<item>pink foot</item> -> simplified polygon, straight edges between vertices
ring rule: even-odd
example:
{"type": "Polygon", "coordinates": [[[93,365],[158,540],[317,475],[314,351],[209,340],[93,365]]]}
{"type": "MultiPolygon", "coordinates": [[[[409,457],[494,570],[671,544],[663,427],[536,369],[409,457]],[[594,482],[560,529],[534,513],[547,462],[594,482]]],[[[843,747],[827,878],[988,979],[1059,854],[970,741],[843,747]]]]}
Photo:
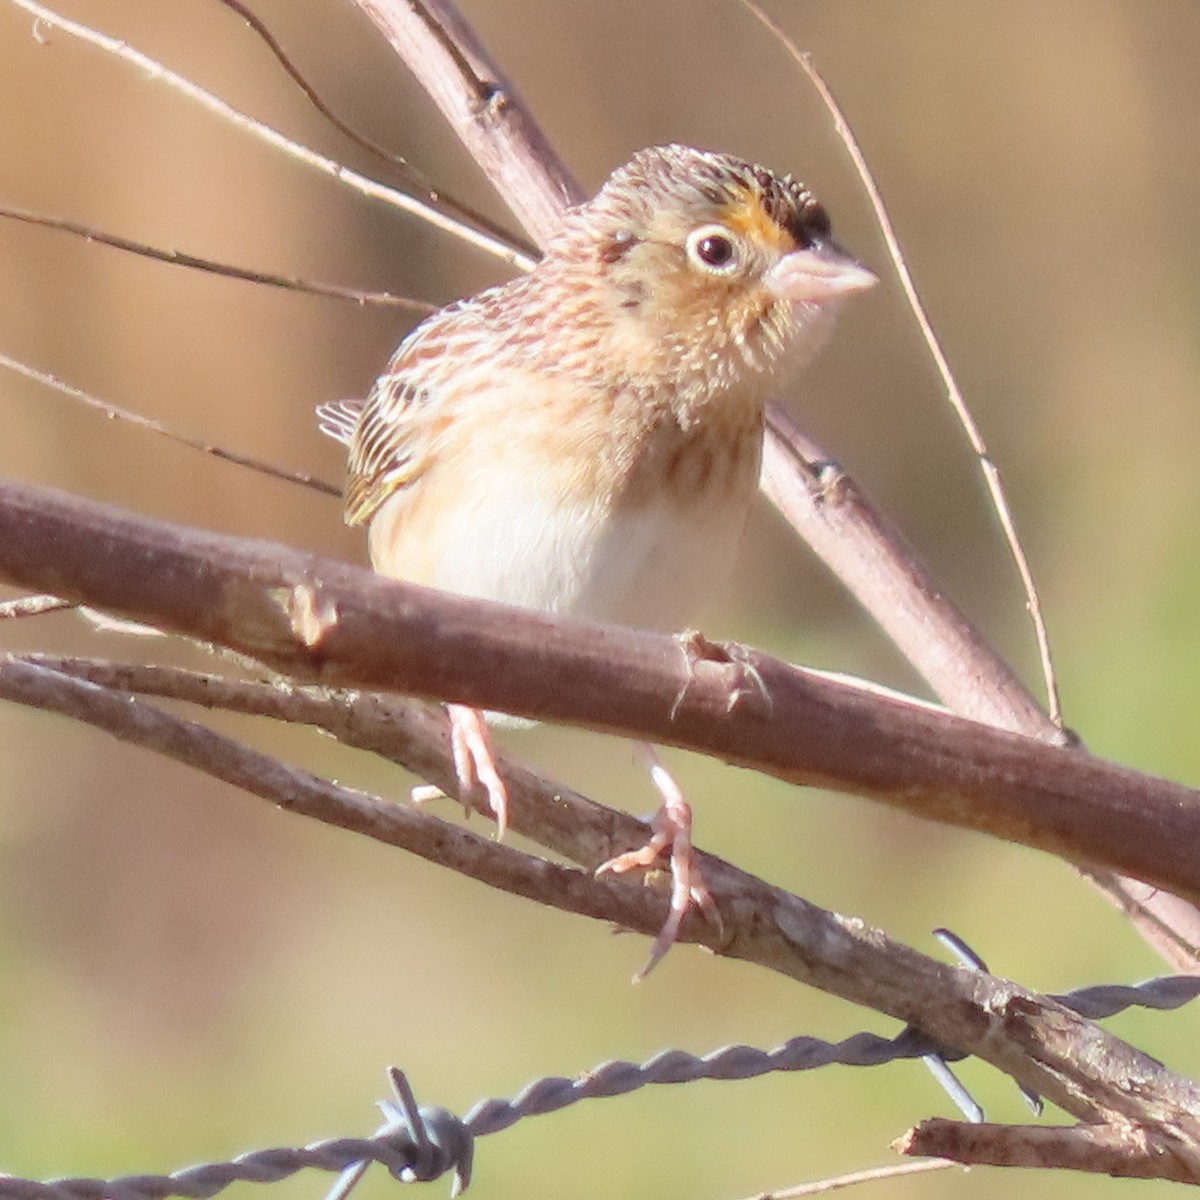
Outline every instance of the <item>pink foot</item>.
{"type": "Polygon", "coordinates": [[[691,840],[692,811],[678,785],[662,763],[653,747],[647,744],[641,747],[648,760],[651,778],[663,801],[652,821],[653,834],[644,847],[617,856],[600,865],[594,873],[622,873],[637,869],[649,869],[664,858],[668,859],[672,882],[670,906],[667,919],[652,945],[648,960],[634,977],[634,982],[640,981],[652,970],[675,942],[682,920],[695,904],[720,927],[720,919],[699,867],[691,840]]]}
{"type": "Polygon", "coordinates": [[[464,705],[448,704],[447,709],[450,721],[451,746],[460,792],[464,797],[479,783],[484,789],[497,823],[497,840],[502,840],[507,828],[508,802],[507,789],[497,771],[491,739],[480,711],[464,705]]]}

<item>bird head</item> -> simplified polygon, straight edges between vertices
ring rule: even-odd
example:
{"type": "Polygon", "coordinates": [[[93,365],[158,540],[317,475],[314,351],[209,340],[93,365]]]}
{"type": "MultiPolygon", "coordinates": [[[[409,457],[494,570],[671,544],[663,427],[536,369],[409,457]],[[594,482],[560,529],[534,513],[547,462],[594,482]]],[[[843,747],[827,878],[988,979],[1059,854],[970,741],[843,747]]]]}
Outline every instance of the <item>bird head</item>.
{"type": "Polygon", "coordinates": [[[760,384],[759,391],[804,365],[825,343],[843,299],[872,286],[877,278],[836,243],[826,211],[801,183],[733,157],[678,145],[645,149],[612,175],[594,199],[573,211],[560,235],[550,245],[544,265],[551,273],[565,271],[582,284],[576,290],[597,311],[611,343],[599,348],[609,362],[636,364],[648,379],[669,383],[686,394],[760,384]]]}

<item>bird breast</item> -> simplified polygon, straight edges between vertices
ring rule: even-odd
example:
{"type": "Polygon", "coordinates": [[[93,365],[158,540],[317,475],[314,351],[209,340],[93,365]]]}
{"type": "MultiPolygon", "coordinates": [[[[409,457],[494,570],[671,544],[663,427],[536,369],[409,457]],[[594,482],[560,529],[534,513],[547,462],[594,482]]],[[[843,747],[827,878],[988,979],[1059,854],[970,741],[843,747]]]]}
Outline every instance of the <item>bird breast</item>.
{"type": "Polygon", "coordinates": [[[560,401],[557,421],[537,420],[540,433],[521,429],[521,411],[507,410],[505,437],[465,438],[434,458],[435,464],[412,486],[399,489],[384,502],[370,526],[372,564],[383,574],[475,597],[644,628],[680,629],[693,617],[697,606],[731,565],[757,483],[762,441],[761,411],[755,405],[729,405],[684,429],[675,413],[643,404],[635,414],[619,403],[573,411],[560,401]]]}

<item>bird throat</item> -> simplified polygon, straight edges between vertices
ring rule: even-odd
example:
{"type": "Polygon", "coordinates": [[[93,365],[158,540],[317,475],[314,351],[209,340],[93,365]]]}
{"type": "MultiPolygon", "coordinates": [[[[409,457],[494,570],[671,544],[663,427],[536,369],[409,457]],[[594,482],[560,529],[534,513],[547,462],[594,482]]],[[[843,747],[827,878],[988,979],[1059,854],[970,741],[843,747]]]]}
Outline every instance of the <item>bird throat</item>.
{"type": "Polygon", "coordinates": [[[638,507],[658,499],[687,510],[702,498],[724,504],[748,502],[757,484],[763,439],[763,413],[761,403],[713,404],[688,412],[664,407],[657,410],[652,428],[642,437],[618,496],[618,506],[638,507]]]}

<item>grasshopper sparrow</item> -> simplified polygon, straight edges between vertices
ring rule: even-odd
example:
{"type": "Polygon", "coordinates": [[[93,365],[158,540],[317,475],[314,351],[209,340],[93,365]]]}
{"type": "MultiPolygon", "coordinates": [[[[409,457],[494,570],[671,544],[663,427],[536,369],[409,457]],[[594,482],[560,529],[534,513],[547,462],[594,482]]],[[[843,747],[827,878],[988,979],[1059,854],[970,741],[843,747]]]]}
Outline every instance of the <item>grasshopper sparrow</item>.
{"type": "MultiPolygon", "coordinates": [[[[812,359],[827,340],[843,300],[877,281],[833,240],[827,212],[801,183],[730,156],[673,145],[643,150],[611,176],[594,199],[570,211],[533,272],[441,309],[405,338],[366,399],[321,406],[321,430],[350,447],[344,519],[367,527],[371,562],[381,574],[475,597],[639,627],[679,630],[731,562],[757,486],[767,393],[812,359]]],[[[601,870],[629,870],[669,854],[673,881],[670,916],[653,948],[649,967],[667,950],[690,903],[711,904],[691,852],[689,807],[650,749],[661,804],[646,848],[611,860],[601,870]]],[[[461,788],[483,785],[503,835],[508,795],[495,767],[483,714],[451,703],[452,748],[461,788]]]]}

